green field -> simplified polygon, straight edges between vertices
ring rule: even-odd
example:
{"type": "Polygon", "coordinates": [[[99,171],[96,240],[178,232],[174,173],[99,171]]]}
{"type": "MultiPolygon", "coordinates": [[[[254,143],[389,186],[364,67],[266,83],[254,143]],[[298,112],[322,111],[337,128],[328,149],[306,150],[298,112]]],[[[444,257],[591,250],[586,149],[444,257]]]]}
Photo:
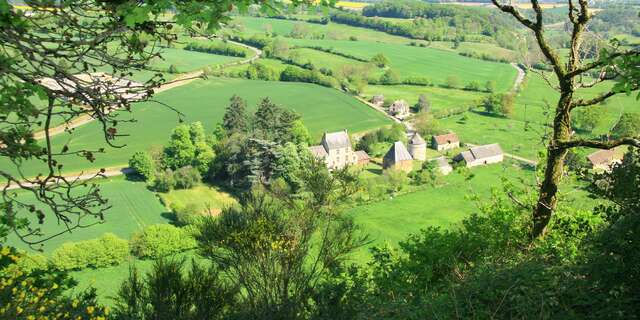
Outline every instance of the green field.
{"type": "MultiPolygon", "coordinates": [[[[460,173],[454,172],[444,178],[445,185],[434,188],[430,188],[374,203],[354,208],[348,212],[369,236],[373,241],[372,245],[380,245],[384,243],[395,245],[410,235],[430,226],[451,227],[473,212],[477,212],[474,203],[464,198],[475,193],[487,201],[492,188],[501,188],[501,177],[507,177],[511,179],[522,177],[533,183],[533,172],[528,169],[524,169],[514,162],[506,161],[504,163],[470,169],[476,176],[467,182],[460,173]]],[[[368,255],[366,248],[362,250],[355,255],[356,260],[364,261],[368,255]]]]}
{"type": "Polygon", "coordinates": [[[415,86],[405,85],[388,86],[384,85],[370,85],[365,88],[363,94],[369,99],[375,95],[383,94],[386,100],[392,100],[404,99],[411,105],[417,103],[420,95],[424,93],[431,105],[432,110],[440,110],[461,107],[472,104],[482,99],[487,94],[478,92],[436,87],[415,86]]]}
{"type": "MultiPolygon", "coordinates": [[[[253,110],[261,98],[270,97],[274,102],[299,113],[314,138],[319,139],[324,132],[347,129],[352,133],[373,129],[390,123],[383,115],[351,97],[336,90],[311,84],[301,83],[271,82],[234,79],[213,79],[205,81],[201,80],[160,93],[153,99],[173,107],[184,115],[183,120],[187,122],[201,121],[207,130],[213,130],[216,123],[220,122],[232,95],[237,94],[248,100],[248,110],[253,110]]],[[[179,123],[177,113],[158,103],[153,102],[137,103],[133,108],[133,115],[137,122],[133,123],[121,123],[118,127],[119,132],[131,135],[114,140],[115,144],[126,145],[118,149],[108,148],[98,123],[94,122],[77,128],[72,134],[62,134],[53,138],[53,146],[60,148],[67,143],[72,151],[80,148],[95,149],[103,147],[107,150],[107,154],[98,154],[94,163],[73,155],[62,159],[66,172],[79,172],[83,170],[124,165],[135,151],[147,149],[155,145],[163,145],[168,139],[173,128],[179,123]]],[[[35,176],[43,169],[42,164],[33,161],[25,164],[25,174],[35,176]]],[[[3,159],[0,165],[7,168],[14,167],[3,159]]]]}
{"type": "Polygon", "coordinates": [[[436,84],[445,84],[446,77],[457,76],[460,80],[462,87],[471,81],[479,81],[482,85],[489,80],[495,80],[497,91],[507,91],[512,87],[517,73],[513,67],[507,64],[480,60],[465,57],[442,50],[430,48],[397,45],[385,43],[361,41],[292,39],[291,44],[303,46],[319,46],[325,48],[330,48],[368,60],[378,53],[384,54],[389,60],[389,66],[400,74],[401,79],[412,77],[427,77],[436,84]]]}
{"type": "MultiPolygon", "coordinates": [[[[105,214],[105,222],[86,228],[80,228],[46,241],[43,249],[45,254],[50,253],[64,242],[85,240],[97,238],[108,231],[124,239],[129,239],[130,235],[148,225],[168,222],[165,208],[154,194],[147,189],[145,183],[128,181],[122,178],[116,178],[99,184],[103,195],[112,207],[105,214]]],[[[58,222],[52,214],[47,214],[44,225],[38,225],[34,216],[32,220],[32,227],[39,227],[44,232],[49,235],[64,229],[64,225],[58,222]]],[[[28,249],[27,245],[20,241],[15,235],[11,234],[8,239],[8,243],[22,249],[28,249]]],[[[101,221],[97,218],[87,217],[82,220],[82,224],[87,225],[101,221]]],[[[23,194],[21,200],[29,202],[29,194],[23,194]]],[[[41,204],[35,204],[41,208],[41,204]]]]}

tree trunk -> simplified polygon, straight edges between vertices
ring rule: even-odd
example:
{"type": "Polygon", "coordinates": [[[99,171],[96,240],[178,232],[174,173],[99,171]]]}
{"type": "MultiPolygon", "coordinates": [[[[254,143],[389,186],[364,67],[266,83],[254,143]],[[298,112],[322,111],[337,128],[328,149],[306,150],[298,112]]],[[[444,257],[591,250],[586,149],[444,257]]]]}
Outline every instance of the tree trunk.
{"type": "Polygon", "coordinates": [[[570,111],[573,92],[573,88],[571,80],[561,84],[561,86],[569,90],[562,90],[563,93],[559,99],[554,120],[554,134],[547,148],[547,162],[543,181],[540,187],[539,198],[533,213],[533,227],[531,233],[531,238],[536,238],[544,235],[553,212],[556,208],[557,202],[557,193],[563,176],[564,166],[564,161],[567,153],[567,149],[557,147],[557,141],[565,141],[569,139],[571,135],[570,111]]]}

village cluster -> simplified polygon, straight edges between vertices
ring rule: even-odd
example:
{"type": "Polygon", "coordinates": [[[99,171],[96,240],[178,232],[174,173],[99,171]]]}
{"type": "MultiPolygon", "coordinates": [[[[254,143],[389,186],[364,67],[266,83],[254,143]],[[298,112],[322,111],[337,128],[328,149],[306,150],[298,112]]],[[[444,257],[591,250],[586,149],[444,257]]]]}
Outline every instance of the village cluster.
{"type": "MultiPolygon", "coordinates": [[[[352,165],[367,165],[371,159],[364,150],[354,150],[347,130],[337,132],[325,133],[322,138],[320,145],[310,146],[310,150],[315,157],[323,159],[330,170],[340,169],[352,165]]],[[[393,143],[382,159],[382,165],[384,170],[398,170],[409,172],[414,168],[413,161],[435,161],[437,169],[444,175],[449,174],[453,169],[446,157],[442,156],[430,159],[426,158],[427,142],[415,131],[408,141],[408,147],[401,140],[393,143]]],[[[462,163],[467,167],[472,167],[501,162],[504,158],[504,153],[498,144],[480,146],[474,146],[452,158],[455,163],[462,163]]],[[[460,140],[454,132],[446,134],[433,136],[430,144],[431,148],[440,152],[456,149],[460,147],[460,140]]]]}
{"type": "MultiPolygon", "coordinates": [[[[484,165],[499,163],[504,161],[505,154],[498,143],[478,146],[467,144],[468,149],[460,152],[449,161],[446,156],[441,156],[427,159],[427,143],[416,131],[408,130],[408,142],[406,146],[401,140],[393,143],[382,159],[382,166],[384,170],[400,170],[408,173],[414,169],[413,161],[434,161],[440,173],[446,175],[453,171],[451,163],[469,168],[484,165]]],[[[325,161],[327,168],[331,170],[340,169],[352,165],[365,166],[372,160],[364,150],[354,150],[347,130],[337,132],[325,133],[322,138],[320,145],[311,146],[310,151],[316,157],[325,161]]],[[[589,167],[594,170],[610,170],[614,163],[619,163],[622,159],[622,153],[613,148],[612,150],[600,150],[586,156],[589,167]]],[[[429,146],[440,153],[458,150],[461,146],[460,139],[456,133],[451,132],[440,135],[433,135],[429,146]]],[[[411,116],[410,105],[404,100],[396,100],[387,107],[386,112],[392,117],[402,122],[411,116]]],[[[374,95],[370,101],[371,105],[383,111],[384,101],[384,95],[374,95]]]]}

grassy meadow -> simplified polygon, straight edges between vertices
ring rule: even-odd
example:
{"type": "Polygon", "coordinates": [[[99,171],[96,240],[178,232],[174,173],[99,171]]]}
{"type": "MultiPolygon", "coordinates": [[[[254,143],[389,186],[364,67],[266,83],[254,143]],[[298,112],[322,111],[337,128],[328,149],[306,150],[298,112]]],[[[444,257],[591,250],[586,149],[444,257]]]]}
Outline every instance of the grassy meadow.
{"type": "MultiPolygon", "coordinates": [[[[82,225],[97,224],[87,228],[80,228],[53,238],[45,242],[42,248],[45,254],[49,254],[56,248],[65,242],[86,240],[97,238],[108,231],[124,239],[128,239],[130,235],[149,225],[169,222],[168,211],[161,203],[154,193],[148,190],[145,183],[129,181],[121,177],[110,179],[99,184],[103,196],[109,200],[110,209],[106,212],[102,224],[97,217],[85,217],[82,221],[82,225]]],[[[51,235],[55,231],[64,231],[64,225],[56,220],[52,215],[48,214],[43,225],[38,225],[36,217],[31,217],[32,226],[40,228],[46,234],[51,235]]],[[[15,235],[11,234],[8,239],[8,243],[22,249],[28,249],[27,245],[20,241],[15,235]]],[[[29,203],[30,194],[20,194],[20,199],[29,203]]],[[[33,203],[40,207],[40,203],[33,203]]]]}
{"type": "MultiPolygon", "coordinates": [[[[160,93],[153,98],[158,102],[147,102],[136,104],[133,108],[134,123],[121,123],[118,127],[119,132],[131,135],[121,137],[112,142],[123,147],[118,149],[110,148],[106,143],[98,123],[93,122],[75,129],[72,134],[61,134],[53,138],[53,145],[60,148],[67,144],[71,150],[85,148],[94,150],[101,147],[106,149],[106,154],[97,154],[94,163],[74,155],[61,159],[65,166],[65,172],[73,173],[98,168],[125,165],[132,154],[136,151],[162,145],[167,141],[173,128],[179,124],[179,115],[162,104],[169,105],[181,113],[185,122],[201,121],[207,130],[212,130],[216,124],[221,121],[226,108],[232,95],[237,94],[248,101],[248,110],[253,111],[260,100],[265,97],[269,97],[276,103],[299,113],[314,139],[319,139],[324,132],[347,129],[352,133],[364,131],[390,124],[390,120],[383,115],[349,96],[336,90],[305,83],[295,83],[256,81],[237,79],[213,79],[205,81],[201,80],[160,93]]],[[[25,174],[35,176],[43,169],[42,164],[33,161],[25,164],[25,174]]],[[[1,164],[9,168],[13,167],[4,160],[1,164]]]]}

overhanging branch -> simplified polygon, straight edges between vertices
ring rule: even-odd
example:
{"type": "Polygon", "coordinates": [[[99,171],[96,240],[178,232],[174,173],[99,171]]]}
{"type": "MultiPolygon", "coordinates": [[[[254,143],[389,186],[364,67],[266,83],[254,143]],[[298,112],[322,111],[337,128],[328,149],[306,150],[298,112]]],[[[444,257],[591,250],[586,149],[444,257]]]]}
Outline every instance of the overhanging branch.
{"type": "Polygon", "coordinates": [[[561,141],[556,144],[558,148],[562,148],[567,149],[577,147],[587,147],[601,149],[611,149],[619,146],[626,145],[632,146],[640,148],[640,137],[629,137],[627,138],[622,138],[614,140],[607,141],[589,140],[579,139],[567,141],[561,141]]]}

